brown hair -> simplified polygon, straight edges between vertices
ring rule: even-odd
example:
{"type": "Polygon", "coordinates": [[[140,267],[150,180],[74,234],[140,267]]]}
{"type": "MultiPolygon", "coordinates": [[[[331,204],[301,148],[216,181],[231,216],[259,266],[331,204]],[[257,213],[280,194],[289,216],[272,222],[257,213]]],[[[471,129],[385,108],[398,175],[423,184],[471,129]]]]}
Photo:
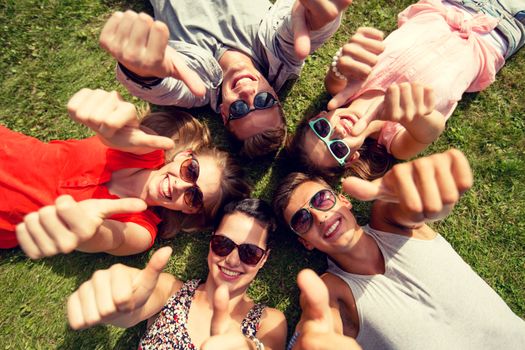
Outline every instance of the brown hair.
{"type": "Polygon", "coordinates": [[[275,191],[272,202],[272,206],[275,214],[281,223],[288,227],[288,224],[284,218],[284,211],[287,206],[294,191],[298,186],[306,182],[316,182],[328,188],[332,188],[323,178],[310,174],[298,172],[294,172],[289,174],[280,182],[275,191]]]}
{"type": "Polygon", "coordinates": [[[182,111],[176,111],[175,113],[159,112],[151,113],[144,118],[140,124],[152,130],[160,135],[172,138],[175,142],[175,148],[166,153],[166,163],[171,162],[177,153],[191,149],[196,156],[204,156],[211,157],[216,163],[221,172],[221,178],[217,180],[220,186],[217,198],[210,206],[204,207],[204,213],[188,214],[160,207],[155,208],[163,220],[159,233],[162,238],[170,238],[180,231],[193,232],[209,228],[213,225],[213,221],[219,211],[225,203],[247,197],[250,192],[250,186],[244,178],[244,171],[228,153],[211,146],[210,130],[190,114],[182,111]]]}
{"type": "Polygon", "coordinates": [[[265,131],[244,140],[241,149],[241,154],[250,158],[254,158],[269,154],[269,153],[276,152],[283,144],[286,138],[287,132],[286,122],[282,108],[279,104],[278,109],[281,119],[281,125],[277,128],[265,130],[265,131]]]}
{"type": "Polygon", "coordinates": [[[369,181],[376,179],[382,176],[396,163],[396,159],[381,145],[375,140],[371,138],[367,138],[359,149],[360,156],[357,160],[353,161],[346,167],[342,167],[338,166],[329,168],[322,168],[310,158],[308,153],[304,149],[305,140],[309,127],[308,123],[311,118],[304,118],[297,127],[295,135],[291,139],[287,146],[287,151],[292,158],[297,160],[302,168],[307,172],[316,174],[328,178],[333,178],[339,176],[356,176],[369,181]]]}

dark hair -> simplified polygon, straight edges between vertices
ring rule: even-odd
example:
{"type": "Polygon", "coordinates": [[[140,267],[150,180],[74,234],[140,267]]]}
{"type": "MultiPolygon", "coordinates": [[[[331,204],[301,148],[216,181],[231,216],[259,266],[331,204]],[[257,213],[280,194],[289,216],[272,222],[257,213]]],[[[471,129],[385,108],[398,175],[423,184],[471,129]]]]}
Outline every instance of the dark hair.
{"type": "Polygon", "coordinates": [[[249,158],[254,158],[269,154],[273,152],[277,152],[279,148],[283,145],[287,135],[287,127],[283,111],[281,105],[277,105],[281,120],[281,124],[275,128],[266,130],[242,141],[242,146],[240,152],[243,155],[249,158]]]}
{"type": "Polygon", "coordinates": [[[298,186],[306,182],[316,182],[328,188],[332,188],[323,178],[310,174],[298,172],[294,172],[289,174],[280,182],[275,191],[272,202],[273,210],[279,221],[288,228],[288,224],[284,218],[284,211],[287,206],[294,191],[298,186]]]}
{"type": "Polygon", "coordinates": [[[229,202],[223,209],[221,220],[225,216],[239,212],[253,218],[265,228],[266,228],[268,232],[266,241],[268,246],[269,246],[272,240],[271,239],[276,228],[276,221],[275,216],[270,205],[263,200],[256,198],[247,198],[239,201],[229,202]]]}
{"type": "Polygon", "coordinates": [[[358,150],[360,154],[360,158],[350,163],[349,167],[342,167],[338,166],[327,168],[323,168],[311,159],[309,153],[304,150],[305,139],[307,136],[307,131],[310,130],[308,123],[312,118],[304,118],[297,127],[296,132],[287,145],[287,151],[292,158],[297,160],[302,169],[306,172],[316,174],[327,178],[331,178],[339,176],[356,176],[369,181],[376,179],[382,176],[396,163],[396,159],[381,145],[375,140],[371,138],[366,138],[362,145],[358,150]]]}

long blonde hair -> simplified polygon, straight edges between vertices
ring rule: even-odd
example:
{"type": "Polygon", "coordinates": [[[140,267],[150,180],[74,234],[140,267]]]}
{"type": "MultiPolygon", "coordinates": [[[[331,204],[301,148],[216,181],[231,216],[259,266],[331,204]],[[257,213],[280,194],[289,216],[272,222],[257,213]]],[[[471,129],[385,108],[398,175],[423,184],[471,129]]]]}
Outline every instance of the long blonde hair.
{"type": "Polygon", "coordinates": [[[196,156],[205,156],[213,158],[221,172],[221,178],[216,180],[220,183],[219,193],[216,200],[209,206],[204,208],[204,212],[193,214],[188,214],[159,207],[155,209],[161,217],[163,221],[159,230],[159,236],[163,238],[170,238],[176,235],[179,231],[192,232],[203,230],[212,226],[219,211],[227,202],[244,198],[248,196],[251,188],[244,178],[244,171],[227,152],[222,151],[212,145],[209,129],[190,114],[183,111],[177,110],[172,113],[164,112],[156,112],[146,115],[140,125],[145,126],[160,135],[172,138],[175,143],[174,149],[166,152],[166,163],[173,161],[176,154],[191,149],[196,156]]]}

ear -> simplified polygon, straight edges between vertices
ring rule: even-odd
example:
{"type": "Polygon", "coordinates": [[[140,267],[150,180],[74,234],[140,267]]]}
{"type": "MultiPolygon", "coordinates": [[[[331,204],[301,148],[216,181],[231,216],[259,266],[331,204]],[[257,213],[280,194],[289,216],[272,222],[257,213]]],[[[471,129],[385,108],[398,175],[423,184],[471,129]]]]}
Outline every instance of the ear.
{"type": "Polygon", "coordinates": [[[265,264],[270,254],[271,250],[272,249],[268,249],[263,257],[259,263],[259,268],[262,268],[265,264]]]}
{"type": "Polygon", "coordinates": [[[346,207],[349,209],[352,209],[352,205],[350,201],[342,194],[339,194],[338,197],[339,201],[346,207]]]}
{"type": "Polygon", "coordinates": [[[350,157],[350,159],[345,162],[345,168],[350,168],[353,162],[354,162],[360,158],[360,154],[359,151],[355,151],[350,157]]]}
{"type": "Polygon", "coordinates": [[[310,251],[314,249],[314,246],[309,242],[303,238],[302,237],[298,237],[299,242],[308,250],[310,250],[310,251]]]}

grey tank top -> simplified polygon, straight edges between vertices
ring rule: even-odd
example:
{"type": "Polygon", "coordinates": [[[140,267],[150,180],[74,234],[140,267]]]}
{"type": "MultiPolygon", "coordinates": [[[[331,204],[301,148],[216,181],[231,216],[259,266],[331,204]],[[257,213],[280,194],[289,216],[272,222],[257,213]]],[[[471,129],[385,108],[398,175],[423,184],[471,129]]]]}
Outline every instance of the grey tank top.
{"type": "Polygon", "coordinates": [[[329,272],[339,277],[347,283],[354,296],[359,317],[359,332],[356,339],[363,349],[508,349],[525,349],[525,322],[513,313],[496,292],[467,265],[442,236],[438,235],[432,240],[420,240],[380,231],[364,226],[365,232],[375,239],[383,255],[385,262],[385,273],[376,275],[359,275],[345,272],[332,261],[328,260],[329,272]]]}

